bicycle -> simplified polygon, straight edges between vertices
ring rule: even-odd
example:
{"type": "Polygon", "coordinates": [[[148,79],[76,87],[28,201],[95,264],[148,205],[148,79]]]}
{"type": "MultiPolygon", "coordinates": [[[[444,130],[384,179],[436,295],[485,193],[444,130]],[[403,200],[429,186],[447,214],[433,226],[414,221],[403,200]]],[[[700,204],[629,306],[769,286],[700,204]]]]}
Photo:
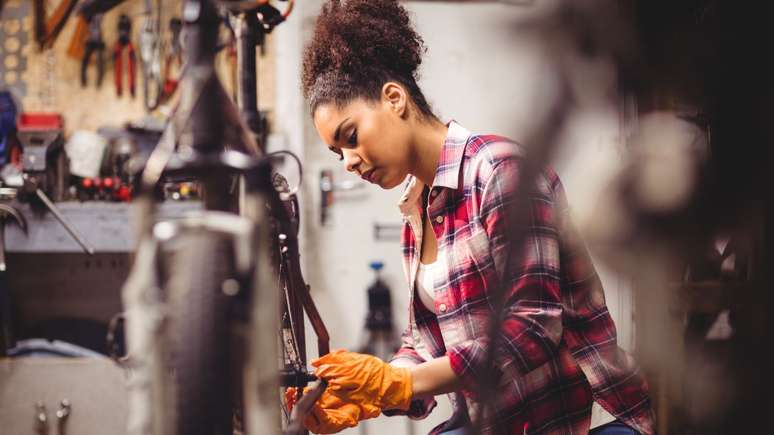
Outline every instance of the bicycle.
{"type": "Polygon", "coordinates": [[[253,118],[255,95],[255,32],[265,32],[282,20],[267,23],[266,17],[287,18],[267,2],[198,0],[186,0],[183,13],[186,32],[180,102],[158,144],[143,167],[133,205],[140,235],[134,264],[123,291],[129,356],[119,360],[133,372],[129,382],[129,433],[133,435],[185,434],[190,435],[232,434],[236,407],[250,434],[264,433],[274,424],[290,435],[305,432],[299,423],[326,385],[321,382],[295,406],[291,414],[280,412],[280,387],[303,387],[316,379],[307,372],[303,316],[305,311],[317,333],[320,356],[328,352],[328,334],[310,296],[300,268],[298,245],[298,200],[282,175],[272,172],[272,154],[263,154],[256,138],[261,134],[243,120],[253,118]],[[253,65],[240,73],[240,99],[243,114],[228,97],[214,71],[221,15],[220,9],[244,24],[237,33],[239,65],[253,65]],[[157,222],[156,190],[162,180],[193,180],[200,182],[204,209],[173,220],[157,222]],[[252,17],[263,17],[256,27],[252,17]]]}

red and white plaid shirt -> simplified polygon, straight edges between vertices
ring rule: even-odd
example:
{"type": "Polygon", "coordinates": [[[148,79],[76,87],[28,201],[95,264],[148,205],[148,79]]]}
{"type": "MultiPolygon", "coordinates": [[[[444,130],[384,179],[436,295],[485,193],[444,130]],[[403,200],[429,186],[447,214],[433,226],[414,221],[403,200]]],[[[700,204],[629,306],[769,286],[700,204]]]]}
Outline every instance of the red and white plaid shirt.
{"type": "MultiPolygon", "coordinates": [[[[585,248],[569,224],[567,204],[561,183],[554,171],[544,170],[529,201],[531,218],[520,246],[507,256],[506,209],[514,200],[522,147],[503,137],[474,135],[452,121],[449,126],[426,211],[438,242],[438,258],[447,265],[445,275],[436,279],[435,304],[437,315],[428,310],[416,295],[415,286],[423,227],[422,183],[412,177],[400,203],[405,222],[402,234],[404,265],[411,293],[409,326],[403,335],[403,345],[391,362],[396,365],[416,364],[448,354],[454,371],[467,387],[460,393],[451,394],[454,416],[431,433],[437,433],[461,426],[468,420],[483,419],[485,434],[583,434],[589,431],[592,402],[597,401],[605,410],[644,435],[653,433],[653,417],[646,383],[630,357],[617,346],[616,329],[606,306],[602,286],[585,248]],[[489,322],[494,311],[489,297],[503,279],[507,279],[505,317],[494,362],[502,374],[497,398],[485,416],[473,388],[484,371],[489,322]]],[[[433,407],[418,401],[408,415],[420,419],[433,407]]]]}

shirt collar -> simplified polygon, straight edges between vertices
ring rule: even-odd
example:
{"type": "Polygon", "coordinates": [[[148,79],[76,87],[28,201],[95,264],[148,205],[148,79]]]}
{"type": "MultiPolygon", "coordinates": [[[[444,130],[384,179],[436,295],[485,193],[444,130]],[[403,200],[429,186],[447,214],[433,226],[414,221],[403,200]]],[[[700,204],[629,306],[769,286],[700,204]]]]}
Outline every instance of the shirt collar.
{"type": "Polygon", "coordinates": [[[433,183],[433,187],[441,186],[456,190],[459,186],[459,176],[466,145],[471,135],[469,131],[453,120],[448,125],[448,131],[440,156],[433,183]]]}
{"type": "MultiPolygon", "coordinates": [[[[449,122],[447,134],[441,152],[438,165],[433,183],[433,187],[440,186],[456,190],[459,186],[459,174],[461,169],[465,148],[472,133],[453,120],[449,122]]],[[[416,205],[425,186],[424,184],[415,177],[411,176],[398,205],[402,212],[406,215],[416,205]]]]}

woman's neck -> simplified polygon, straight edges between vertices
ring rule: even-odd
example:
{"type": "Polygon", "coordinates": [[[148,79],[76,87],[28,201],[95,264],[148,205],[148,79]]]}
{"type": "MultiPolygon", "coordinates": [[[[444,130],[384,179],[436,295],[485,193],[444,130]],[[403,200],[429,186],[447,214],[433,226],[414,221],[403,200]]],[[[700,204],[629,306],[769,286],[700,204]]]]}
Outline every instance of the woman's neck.
{"type": "Polygon", "coordinates": [[[428,186],[432,186],[440,159],[440,155],[448,132],[448,127],[434,117],[431,121],[417,121],[413,136],[414,154],[414,165],[412,169],[411,174],[428,186]]]}

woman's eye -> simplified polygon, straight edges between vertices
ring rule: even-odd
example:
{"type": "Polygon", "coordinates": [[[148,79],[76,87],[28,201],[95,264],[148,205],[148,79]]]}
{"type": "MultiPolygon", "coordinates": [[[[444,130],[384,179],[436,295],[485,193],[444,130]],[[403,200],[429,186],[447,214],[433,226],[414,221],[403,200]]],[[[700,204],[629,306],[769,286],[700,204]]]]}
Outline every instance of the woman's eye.
{"type": "Polygon", "coordinates": [[[357,143],[357,130],[353,130],[348,140],[348,144],[352,146],[355,146],[357,143]]]}
{"type": "Polygon", "coordinates": [[[338,160],[341,161],[343,161],[343,153],[339,150],[335,148],[331,147],[329,147],[329,150],[338,156],[338,160]]]}

